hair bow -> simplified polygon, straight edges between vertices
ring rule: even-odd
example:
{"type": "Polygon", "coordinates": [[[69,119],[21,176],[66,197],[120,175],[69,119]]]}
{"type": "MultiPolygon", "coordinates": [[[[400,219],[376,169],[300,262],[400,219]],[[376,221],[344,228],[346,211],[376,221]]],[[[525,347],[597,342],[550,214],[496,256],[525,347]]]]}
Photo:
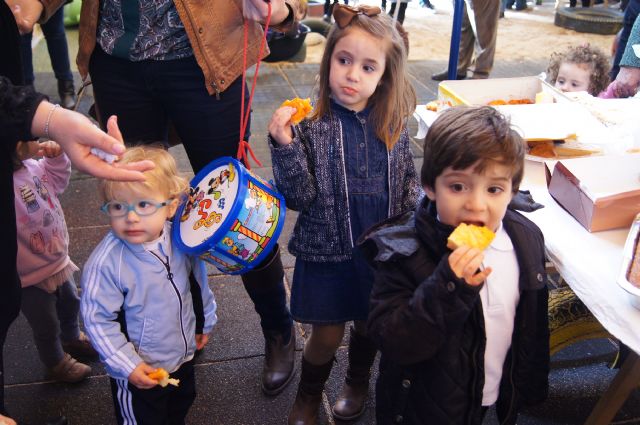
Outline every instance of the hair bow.
{"type": "Polygon", "coordinates": [[[343,29],[350,24],[357,15],[363,15],[369,17],[373,17],[381,13],[381,9],[376,6],[360,5],[355,7],[339,4],[335,4],[333,10],[333,16],[336,23],[340,29],[343,29]]]}

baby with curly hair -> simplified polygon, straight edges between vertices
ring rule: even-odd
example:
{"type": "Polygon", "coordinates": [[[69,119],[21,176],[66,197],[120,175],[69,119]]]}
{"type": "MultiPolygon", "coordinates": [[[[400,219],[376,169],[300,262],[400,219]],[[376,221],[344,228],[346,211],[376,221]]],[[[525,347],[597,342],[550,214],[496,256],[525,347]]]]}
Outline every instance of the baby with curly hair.
{"type": "Polygon", "coordinates": [[[554,52],[551,56],[549,65],[547,71],[549,82],[558,89],[564,92],[568,92],[585,91],[594,96],[598,96],[599,93],[606,89],[609,83],[609,74],[610,64],[608,56],[600,49],[587,43],[579,46],[572,46],[563,52],[554,52]]]}

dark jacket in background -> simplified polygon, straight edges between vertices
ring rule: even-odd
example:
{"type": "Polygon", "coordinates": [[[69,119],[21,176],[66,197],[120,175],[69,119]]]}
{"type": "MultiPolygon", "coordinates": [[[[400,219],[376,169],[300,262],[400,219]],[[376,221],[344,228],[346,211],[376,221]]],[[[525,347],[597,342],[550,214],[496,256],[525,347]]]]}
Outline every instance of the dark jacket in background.
{"type": "Polygon", "coordinates": [[[4,1],[0,1],[0,224],[0,272],[2,276],[0,280],[0,414],[6,414],[4,403],[4,375],[2,349],[9,326],[19,313],[21,289],[16,267],[17,242],[16,235],[16,222],[14,205],[13,168],[11,156],[19,140],[29,140],[31,136],[31,123],[37,106],[44,97],[25,87],[16,87],[12,84],[22,83],[19,35],[13,14],[4,1]]]}
{"type": "MultiPolygon", "coordinates": [[[[473,287],[456,277],[448,264],[449,251],[446,247],[446,239],[453,229],[435,220],[435,206],[425,198],[416,211],[397,216],[380,224],[362,238],[362,246],[376,269],[376,279],[371,298],[371,310],[368,323],[369,335],[380,347],[382,354],[376,392],[377,424],[382,425],[397,423],[423,425],[467,424],[480,425],[482,420],[482,394],[484,383],[484,354],[486,341],[482,306],[479,295],[480,287],[473,287]]],[[[543,401],[548,393],[549,337],[543,235],[534,224],[515,211],[508,210],[502,223],[514,246],[520,270],[520,299],[516,312],[514,332],[511,347],[505,361],[496,411],[501,424],[515,424],[519,406],[543,401]]]]}

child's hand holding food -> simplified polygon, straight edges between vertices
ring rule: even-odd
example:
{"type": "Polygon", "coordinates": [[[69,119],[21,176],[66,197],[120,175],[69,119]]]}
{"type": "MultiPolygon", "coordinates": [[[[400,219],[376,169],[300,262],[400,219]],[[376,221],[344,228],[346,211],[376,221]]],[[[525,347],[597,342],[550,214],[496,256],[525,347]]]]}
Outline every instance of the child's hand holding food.
{"type": "Polygon", "coordinates": [[[493,232],[484,226],[468,225],[465,223],[461,223],[448,238],[447,246],[454,251],[449,256],[449,264],[456,277],[464,279],[467,284],[474,286],[478,286],[488,277],[492,270],[490,266],[478,272],[484,259],[483,250],[488,247],[495,236],[493,232]]]}
{"type": "Polygon", "coordinates": [[[157,385],[158,382],[147,375],[157,370],[144,362],[142,362],[137,366],[129,376],[128,379],[131,384],[140,389],[149,389],[157,385]]]}

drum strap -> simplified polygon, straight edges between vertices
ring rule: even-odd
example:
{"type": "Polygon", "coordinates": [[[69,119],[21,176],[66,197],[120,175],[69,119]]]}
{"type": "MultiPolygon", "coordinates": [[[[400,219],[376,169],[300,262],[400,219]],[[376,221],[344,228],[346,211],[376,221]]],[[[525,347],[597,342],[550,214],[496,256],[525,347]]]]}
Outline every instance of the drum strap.
{"type": "Polygon", "coordinates": [[[254,92],[257,84],[257,79],[266,41],[266,37],[271,17],[272,12],[270,0],[265,0],[268,5],[268,12],[264,27],[263,37],[259,49],[257,62],[252,84],[250,95],[245,112],[245,104],[244,100],[245,96],[246,82],[247,55],[248,45],[248,30],[249,22],[245,17],[244,22],[243,53],[243,66],[242,79],[240,123],[240,139],[237,154],[237,159],[243,162],[246,168],[250,170],[250,165],[247,153],[249,153],[258,166],[262,166],[261,162],[257,159],[249,144],[245,139],[245,134],[249,119],[254,92]]]}

